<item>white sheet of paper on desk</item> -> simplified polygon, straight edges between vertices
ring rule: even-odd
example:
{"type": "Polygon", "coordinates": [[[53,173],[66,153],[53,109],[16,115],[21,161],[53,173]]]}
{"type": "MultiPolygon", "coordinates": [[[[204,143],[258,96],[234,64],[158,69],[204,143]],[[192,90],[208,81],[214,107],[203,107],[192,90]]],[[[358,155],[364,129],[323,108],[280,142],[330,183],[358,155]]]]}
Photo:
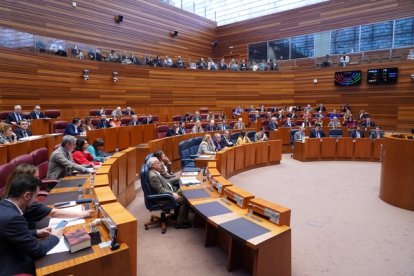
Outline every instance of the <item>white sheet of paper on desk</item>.
{"type": "Polygon", "coordinates": [[[195,177],[181,177],[180,179],[182,184],[184,185],[193,184],[198,184],[201,182],[195,177]]]}
{"type": "MultiPolygon", "coordinates": [[[[71,218],[51,218],[49,222],[49,227],[55,228],[59,222],[60,223],[63,220],[69,221],[67,222],[69,223],[65,226],[70,226],[80,224],[84,224],[85,222],[86,221],[82,218],[77,219],[71,218]]],[[[65,211],[68,210],[72,211],[75,213],[80,213],[83,211],[83,207],[81,204],[75,206],[66,208],[64,209],[65,211]]]]}
{"type": "Polygon", "coordinates": [[[64,252],[68,252],[69,250],[69,249],[64,240],[64,239],[63,235],[60,239],[58,244],[53,248],[49,251],[48,250],[47,255],[58,253],[64,252]]]}
{"type": "Polygon", "coordinates": [[[185,176],[196,176],[200,173],[198,172],[182,172],[182,174],[180,175],[185,176]]]}
{"type": "Polygon", "coordinates": [[[197,157],[201,158],[209,158],[212,156],[210,155],[201,155],[197,157]]]}

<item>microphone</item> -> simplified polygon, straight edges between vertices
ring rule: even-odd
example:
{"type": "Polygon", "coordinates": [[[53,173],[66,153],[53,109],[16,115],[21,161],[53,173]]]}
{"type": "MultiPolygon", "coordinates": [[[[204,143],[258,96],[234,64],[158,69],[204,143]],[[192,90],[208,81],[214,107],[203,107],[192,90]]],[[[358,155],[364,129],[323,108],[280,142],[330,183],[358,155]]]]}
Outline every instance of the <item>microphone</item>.
{"type": "Polygon", "coordinates": [[[117,227],[115,227],[113,232],[112,241],[110,245],[111,250],[116,250],[120,248],[120,244],[118,243],[116,239],[117,239],[117,234],[118,230],[117,227]]]}

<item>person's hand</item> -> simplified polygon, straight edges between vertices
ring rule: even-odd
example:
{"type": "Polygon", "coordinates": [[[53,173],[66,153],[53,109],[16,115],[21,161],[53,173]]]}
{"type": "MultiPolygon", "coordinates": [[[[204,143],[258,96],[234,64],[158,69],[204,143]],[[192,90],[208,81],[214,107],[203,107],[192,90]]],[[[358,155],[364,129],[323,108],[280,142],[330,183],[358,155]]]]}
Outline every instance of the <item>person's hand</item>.
{"type": "Polygon", "coordinates": [[[86,168],[86,172],[90,174],[94,174],[97,172],[93,169],[95,168],[86,168]]]}
{"type": "Polygon", "coordinates": [[[81,212],[80,217],[84,218],[93,216],[95,213],[95,211],[91,209],[90,210],[86,210],[81,212]]]}
{"type": "Polygon", "coordinates": [[[61,238],[63,234],[63,229],[65,228],[60,228],[58,229],[51,229],[51,235],[53,235],[60,239],[61,238]]]}
{"type": "Polygon", "coordinates": [[[49,236],[51,233],[52,228],[50,227],[46,227],[42,229],[38,229],[36,232],[36,236],[39,238],[41,238],[49,236]]]}
{"type": "Polygon", "coordinates": [[[182,197],[176,193],[174,191],[173,195],[174,199],[178,202],[182,201],[182,197]]]}
{"type": "Polygon", "coordinates": [[[168,157],[166,156],[161,160],[166,164],[170,164],[171,163],[168,157]]]}

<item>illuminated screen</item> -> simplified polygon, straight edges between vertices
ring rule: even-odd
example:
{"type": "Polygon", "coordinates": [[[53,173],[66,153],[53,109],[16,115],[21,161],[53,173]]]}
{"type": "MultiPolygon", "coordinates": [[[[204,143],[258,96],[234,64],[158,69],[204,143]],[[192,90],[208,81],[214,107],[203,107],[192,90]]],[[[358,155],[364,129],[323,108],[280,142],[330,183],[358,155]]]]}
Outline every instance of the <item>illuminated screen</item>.
{"type": "Polygon", "coordinates": [[[397,82],[398,74],[398,68],[385,68],[381,69],[369,69],[367,72],[367,83],[375,85],[380,84],[393,84],[397,82]]]}
{"type": "Polygon", "coordinates": [[[335,85],[338,86],[353,86],[360,85],[361,83],[362,75],[361,70],[356,70],[358,71],[349,71],[339,72],[335,72],[335,85]]]}

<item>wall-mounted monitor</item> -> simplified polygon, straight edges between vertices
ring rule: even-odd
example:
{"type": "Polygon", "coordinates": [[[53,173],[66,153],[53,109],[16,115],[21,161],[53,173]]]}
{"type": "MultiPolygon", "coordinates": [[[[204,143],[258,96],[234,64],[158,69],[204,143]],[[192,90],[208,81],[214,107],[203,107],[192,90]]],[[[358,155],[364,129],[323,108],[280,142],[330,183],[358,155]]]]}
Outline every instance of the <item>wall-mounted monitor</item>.
{"type": "Polygon", "coordinates": [[[367,72],[367,83],[370,84],[375,85],[388,84],[392,84],[397,83],[398,73],[398,68],[383,68],[381,69],[369,69],[367,72]]]}
{"type": "Polygon", "coordinates": [[[352,71],[349,71],[335,72],[335,85],[338,86],[353,86],[360,85],[361,83],[362,75],[361,70],[356,70],[352,71]]]}

